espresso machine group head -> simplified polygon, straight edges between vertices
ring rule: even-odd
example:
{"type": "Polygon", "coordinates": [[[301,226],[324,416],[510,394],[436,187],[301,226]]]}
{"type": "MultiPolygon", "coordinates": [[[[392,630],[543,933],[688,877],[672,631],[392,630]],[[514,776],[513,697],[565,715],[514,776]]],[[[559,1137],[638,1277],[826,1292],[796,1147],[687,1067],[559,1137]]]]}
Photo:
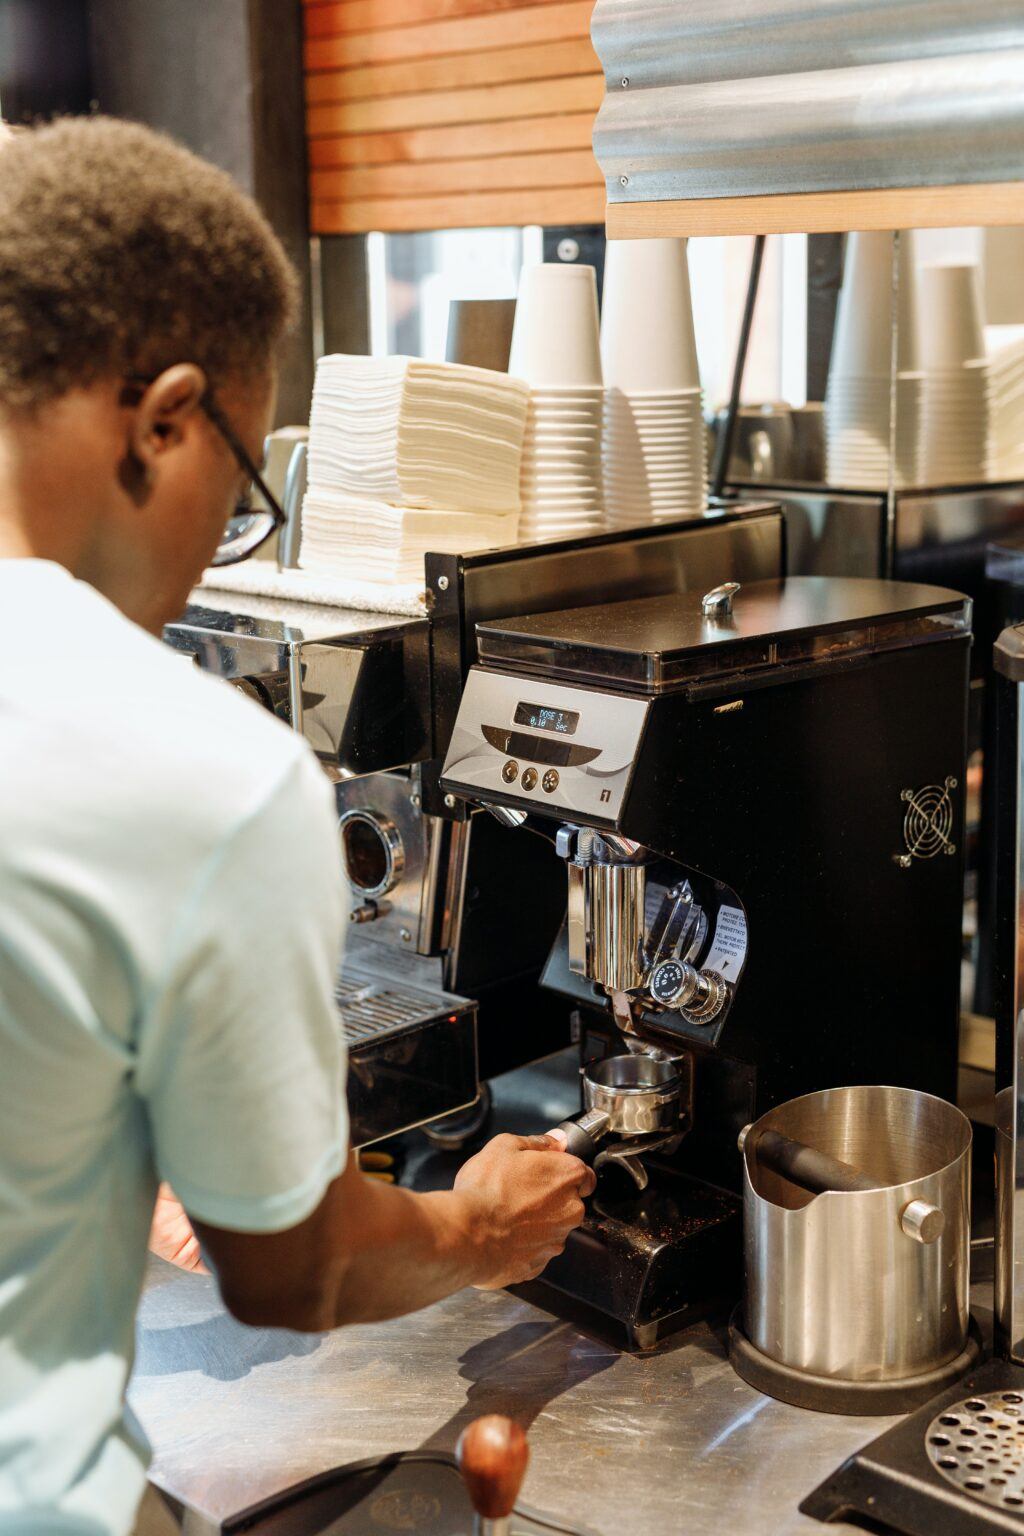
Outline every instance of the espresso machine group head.
{"type": "Polygon", "coordinates": [[[881,1080],[952,1097],[957,1056],[965,727],[971,604],[956,593],[902,583],[795,577],[612,603],[477,625],[478,663],[469,673],[441,779],[443,790],[550,836],[552,879],[568,871],[566,918],[543,978],[577,1005],[585,1104],[573,1146],[605,1169],[583,1227],[544,1275],[548,1291],[611,1319],[642,1347],[739,1289],[739,1130],[771,1105],[823,1087],[881,1080]]]}

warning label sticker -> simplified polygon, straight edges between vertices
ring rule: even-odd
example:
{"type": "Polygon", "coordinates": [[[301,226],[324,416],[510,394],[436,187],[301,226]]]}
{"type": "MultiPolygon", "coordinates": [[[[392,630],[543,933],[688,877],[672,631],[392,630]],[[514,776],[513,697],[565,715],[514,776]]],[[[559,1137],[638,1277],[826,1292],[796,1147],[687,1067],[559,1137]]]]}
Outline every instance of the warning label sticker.
{"type": "Polygon", "coordinates": [[[719,909],[714,937],[711,949],[703,962],[703,968],[716,971],[727,980],[735,980],[741,969],[745,959],[747,944],[747,930],[745,913],[740,907],[724,906],[719,909]]]}

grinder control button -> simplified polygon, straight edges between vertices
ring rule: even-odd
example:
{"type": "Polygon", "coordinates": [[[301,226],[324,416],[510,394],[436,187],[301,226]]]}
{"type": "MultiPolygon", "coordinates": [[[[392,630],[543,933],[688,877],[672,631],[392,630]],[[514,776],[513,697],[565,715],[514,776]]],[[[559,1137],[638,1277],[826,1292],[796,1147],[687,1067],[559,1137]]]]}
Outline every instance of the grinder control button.
{"type": "Polygon", "coordinates": [[[507,783],[513,783],[518,778],[519,770],[519,766],[516,761],[511,759],[504,764],[502,771],[502,778],[507,783]]]}
{"type": "Polygon", "coordinates": [[[545,792],[549,794],[553,792],[557,787],[559,782],[559,776],[557,771],[553,769],[549,769],[544,775],[542,781],[542,787],[545,792]]]}
{"type": "Polygon", "coordinates": [[[521,782],[523,790],[530,791],[534,789],[538,780],[538,774],[536,769],[532,767],[528,767],[522,774],[521,782]]]}

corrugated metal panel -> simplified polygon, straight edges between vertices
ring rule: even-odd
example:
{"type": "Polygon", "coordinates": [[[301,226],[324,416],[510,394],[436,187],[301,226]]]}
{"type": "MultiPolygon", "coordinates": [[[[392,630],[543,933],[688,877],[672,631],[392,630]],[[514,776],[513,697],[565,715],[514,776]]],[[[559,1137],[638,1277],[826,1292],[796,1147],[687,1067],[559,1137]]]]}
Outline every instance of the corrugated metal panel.
{"type": "Polygon", "coordinates": [[[618,204],[1019,181],[1024,170],[1024,7],[1019,0],[597,0],[591,33],[606,76],[606,95],[595,125],[594,145],[612,204],[618,204]]]}

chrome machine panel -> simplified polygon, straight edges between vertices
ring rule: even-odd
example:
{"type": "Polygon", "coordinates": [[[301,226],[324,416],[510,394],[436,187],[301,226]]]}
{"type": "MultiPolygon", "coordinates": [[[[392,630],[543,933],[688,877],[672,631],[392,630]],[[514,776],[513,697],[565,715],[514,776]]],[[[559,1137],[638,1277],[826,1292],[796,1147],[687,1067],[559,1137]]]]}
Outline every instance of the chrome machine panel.
{"type": "Polygon", "coordinates": [[[199,666],[231,681],[307,739],[328,775],[337,780],[425,760],[432,751],[429,690],[429,626],[426,620],[316,607],[310,604],[204,592],[196,595],[218,607],[191,604],[180,619],[164,628],[164,641],[173,648],[195,657],[199,666]]]}
{"type": "Polygon", "coordinates": [[[649,701],[474,668],[469,675],[442,775],[444,788],[478,799],[491,800],[566,819],[583,818],[594,824],[613,824],[620,813],[648,713],[649,701]]]}

